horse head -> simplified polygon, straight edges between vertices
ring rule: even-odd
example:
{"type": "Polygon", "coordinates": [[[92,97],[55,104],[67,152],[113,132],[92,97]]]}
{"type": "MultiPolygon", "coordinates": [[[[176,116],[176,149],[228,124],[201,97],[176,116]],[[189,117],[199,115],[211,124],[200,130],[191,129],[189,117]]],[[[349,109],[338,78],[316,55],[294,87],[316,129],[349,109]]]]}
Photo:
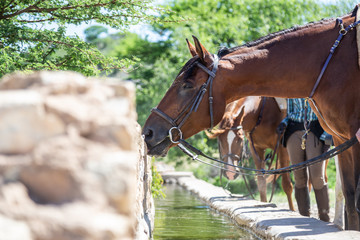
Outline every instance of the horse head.
{"type": "MultiPolygon", "coordinates": [[[[227,129],[221,134],[217,136],[219,150],[220,156],[222,161],[229,164],[237,166],[240,164],[241,158],[243,154],[244,135],[242,129],[237,129],[227,129]]],[[[239,174],[238,169],[233,166],[228,165],[224,165],[224,169],[221,170],[223,175],[230,180],[234,180],[239,174]]]]}
{"type": "Polygon", "coordinates": [[[218,79],[220,78],[216,73],[218,62],[217,56],[210,54],[197,38],[193,36],[195,44],[195,47],[187,40],[188,47],[192,57],[183,67],[166,93],[156,108],[154,108],[145,123],[143,130],[143,135],[148,148],[148,154],[156,156],[165,156],[170,148],[177,145],[179,138],[186,139],[203,130],[211,127],[219,122],[223,115],[226,104],[224,96],[221,93],[222,86],[218,79]],[[212,103],[214,98],[217,102],[212,103]]]}

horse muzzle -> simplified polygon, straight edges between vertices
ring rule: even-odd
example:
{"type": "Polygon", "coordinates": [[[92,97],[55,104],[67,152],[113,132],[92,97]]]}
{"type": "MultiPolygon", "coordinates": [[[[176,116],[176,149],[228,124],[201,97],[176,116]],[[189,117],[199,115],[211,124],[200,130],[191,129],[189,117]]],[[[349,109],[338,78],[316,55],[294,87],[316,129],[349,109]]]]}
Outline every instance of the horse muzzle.
{"type": "MultiPolygon", "coordinates": [[[[234,180],[238,177],[239,173],[239,169],[232,166],[225,165],[225,169],[221,170],[223,171],[223,175],[229,180],[234,180]]],[[[236,160],[234,160],[230,157],[226,157],[228,158],[226,162],[230,164],[237,165],[239,164],[239,162],[236,158],[236,160]]]]}
{"type": "Polygon", "coordinates": [[[157,129],[154,127],[149,126],[145,124],[144,128],[143,126],[142,134],[148,150],[147,154],[153,156],[159,156],[163,157],[167,155],[167,153],[170,148],[172,144],[168,136],[168,131],[164,129],[157,129]]]}

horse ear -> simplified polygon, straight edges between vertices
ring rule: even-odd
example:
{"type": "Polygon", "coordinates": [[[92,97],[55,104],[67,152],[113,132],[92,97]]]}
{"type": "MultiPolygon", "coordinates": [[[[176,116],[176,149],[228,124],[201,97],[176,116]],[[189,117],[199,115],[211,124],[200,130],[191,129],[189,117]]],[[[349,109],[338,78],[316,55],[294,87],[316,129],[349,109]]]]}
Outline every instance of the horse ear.
{"type": "Polygon", "coordinates": [[[194,40],[196,51],[197,54],[200,58],[202,62],[207,63],[207,62],[210,63],[212,59],[212,57],[211,55],[206,49],[195,36],[192,36],[194,40]]]}
{"type": "Polygon", "coordinates": [[[193,57],[197,55],[197,53],[195,47],[190,43],[188,39],[186,39],[187,44],[190,52],[193,57]]]}

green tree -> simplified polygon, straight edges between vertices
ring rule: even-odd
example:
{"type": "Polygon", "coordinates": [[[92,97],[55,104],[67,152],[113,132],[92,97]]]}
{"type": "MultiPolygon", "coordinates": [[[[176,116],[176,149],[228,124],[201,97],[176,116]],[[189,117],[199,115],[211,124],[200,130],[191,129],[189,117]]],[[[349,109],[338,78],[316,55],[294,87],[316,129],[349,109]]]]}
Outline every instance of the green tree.
{"type": "MultiPolygon", "coordinates": [[[[17,70],[40,70],[44,69],[55,70],[72,70],[80,72],[86,75],[93,75],[105,70],[118,69],[125,69],[133,62],[128,59],[121,59],[111,56],[105,56],[93,45],[85,42],[76,36],[66,36],[66,29],[69,24],[79,25],[93,20],[97,22],[120,30],[137,23],[153,23],[159,20],[158,15],[165,12],[164,9],[155,7],[152,0],[99,0],[95,1],[89,0],[0,0],[0,77],[5,74],[17,70]],[[55,24],[54,29],[49,30],[45,28],[45,24],[55,24]]],[[[88,33],[89,40],[93,40],[94,35],[98,35],[103,29],[97,28],[88,33]]]]}
{"type": "Polygon", "coordinates": [[[104,33],[108,33],[108,29],[106,27],[102,26],[94,25],[96,26],[92,26],[86,29],[85,29],[84,33],[86,36],[85,41],[90,42],[90,43],[95,41],[98,40],[100,34],[104,33]]]}
{"type": "MultiPolygon", "coordinates": [[[[99,50],[106,56],[122,59],[130,58],[138,61],[131,67],[137,71],[131,71],[130,73],[131,77],[129,77],[137,83],[136,79],[140,79],[144,76],[151,77],[147,74],[150,74],[152,78],[154,71],[148,66],[152,65],[154,59],[156,59],[167,51],[170,47],[167,41],[155,42],[151,42],[146,39],[141,38],[139,35],[129,32],[120,32],[112,34],[106,34],[102,26],[91,26],[85,30],[86,40],[96,45],[99,50]],[[104,37],[99,37],[101,33],[104,37]]],[[[119,71],[115,70],[108,76],[116,76],[119,71]]]]}

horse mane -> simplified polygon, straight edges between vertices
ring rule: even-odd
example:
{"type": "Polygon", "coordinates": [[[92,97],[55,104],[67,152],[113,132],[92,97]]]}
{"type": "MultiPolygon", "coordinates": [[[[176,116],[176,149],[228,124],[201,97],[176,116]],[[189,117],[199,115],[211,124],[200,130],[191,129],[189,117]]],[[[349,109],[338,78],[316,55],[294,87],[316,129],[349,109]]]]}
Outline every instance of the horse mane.
{"type": "Polygon", "coordinates": [[[316,22],[310,22],[304,25],[300,26],[294,26],[288,29],[283,30],[269,34],[258,39],[253,41],[248,42],[242,45],[231,48],[224,47],[220,47],[218,54],[219,58],[223,57],[240,49],[245,48],[256,46],[265,42],[273,39],[279,36],[282,36],[287,34],[305,29],[307,29],[316,25],[327,23],[335,20],[337,18],[326,18],[316,22]]]}

